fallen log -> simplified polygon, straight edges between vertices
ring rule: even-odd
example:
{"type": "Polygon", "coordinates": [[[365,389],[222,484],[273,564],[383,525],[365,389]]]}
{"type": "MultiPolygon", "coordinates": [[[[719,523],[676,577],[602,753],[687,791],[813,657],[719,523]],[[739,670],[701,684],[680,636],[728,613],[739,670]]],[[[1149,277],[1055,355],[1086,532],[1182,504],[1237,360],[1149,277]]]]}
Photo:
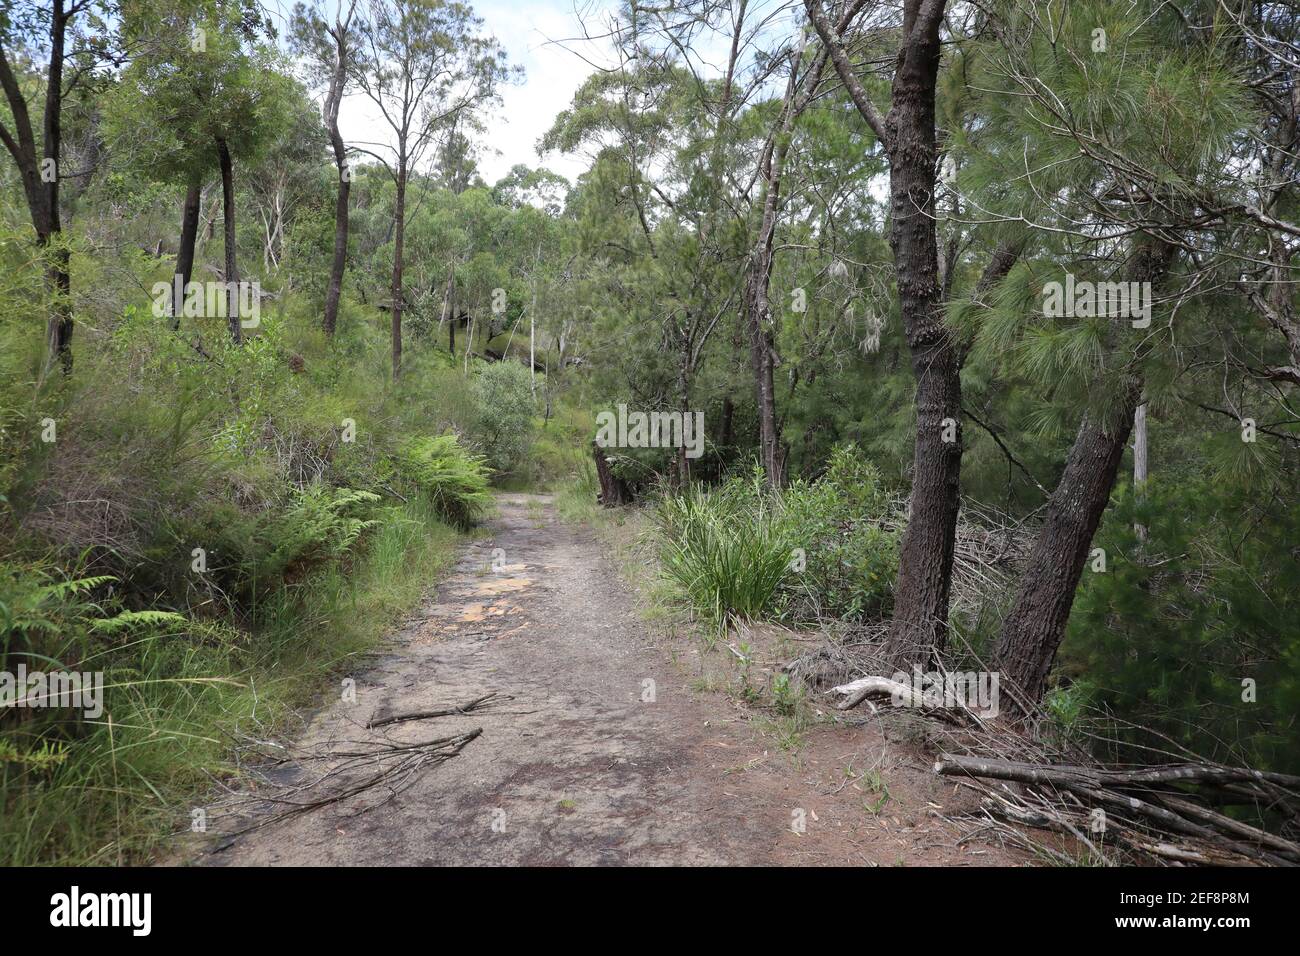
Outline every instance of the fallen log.
{"type": "Polygon", "coordinates": [[[933,768],[939,775],[959,775],[995,779],[1066,791],[1091,801],[1094,806],[1112,807],[1129,816],[1140,817],[1166,831],[1193,836],[1242,855],[1277,865],[1300,865],[1300,845],[1197,804],[1181,793],[1158,789],[1165,784],[1208,781],[1268,779],[1262,772],[1211,765],[1176,765],[1130,770],[1112,770],[1069,765],[1042,765],[1010,760],[944,754],[933,768]]]}
{"type": "Polygon", "coordinates": [[[831,692],[848,696],[836,706],[840,710],[848,710],[856,707],[872,696],[887,697],[903,706],[916,708],[928,716],[934,716],[954,724],[964,724],[976,722],[970,712],[960,705],[953,707],[937,707],[925,700],[924,694],[918,692],[910,685],[879,676],[867,676],[833,688],[831,692]]]}

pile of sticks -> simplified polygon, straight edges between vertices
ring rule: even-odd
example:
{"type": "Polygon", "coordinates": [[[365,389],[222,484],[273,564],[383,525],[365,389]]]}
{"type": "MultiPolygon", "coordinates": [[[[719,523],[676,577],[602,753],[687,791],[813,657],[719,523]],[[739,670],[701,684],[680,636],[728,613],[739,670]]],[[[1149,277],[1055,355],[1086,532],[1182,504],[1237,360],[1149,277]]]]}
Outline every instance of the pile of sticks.
{"type": "MultiPolygon", "coordinates": [[[[275,744],[277,754],[266,754],[267,741],[256,741],[257,764],[244,772],[257,783],[251,792],[232,792],[220,810],[249,821],[225,834],[217,850],[225,849],[238,837],[326,807],[349,803],[348,815],[354,816],[375,809],[394,799],[425,772],[455,757],[482,733],[481,726],[462,732],[411,742],[400,742],[385,738],[331,741],[328,745],[309,747],[275,744]],[[269,773],[279,768],[310,773],[305,782],[288,785],[273,780],[269,773]]],[[[373,717],[365,727],[370,730],[397,724],[443,717],[468,715],[514,698],[509,695],[491,693],[456,705],[373,717]]]]}
{"type": "MultiPolygon", "coordinates": [[[[876,708],[869,699],[889,699],[902,710],[930,719],[930,741],[940,755],[933,768],[940,775],[962,778],[962,784],[982,795],[980,830],[992,830],[1013,842],[1068,863],[1078,859],[1026,836],[1023,828],[1051,831],[1084,848],[1092,862],[1110,864],[1134,858],[1183,865],[1300,865],[1300,777],[1208,762],[1169,753],[1165,758],[1177,761],[1148,766],[1116,768],[1103,766],[1077,745],[1063,751],[1029,727],[984,718],[956,702],[937,704],[922,697],[913,686],[870,674],[830,689],[843,698],[836,707],[843,712],[866,703],[874,715],[894,713],[895,707],[876,708]]],[[[966,828],[969,821],[950,821],[966,828]]]]}
{"type": "Polygon", "coordinates": [[[1106,848],[1118,844],[1137,853],[1180,864],[1243,864],[1300,865],[1300,843],[1223,812],[1228,807],[1250,807],[1254,816],[1282,820],[1282,832],[1293,832],[1300,824],[1300,777],[1208,763],[1184,763],[1127,769],[1044,763],[944,753],[934,765],[936,774],[980,780],[986,813],[1011,823],[1066,833],[1081,841],[1100,862],[1112,862],[1106,848]]]}

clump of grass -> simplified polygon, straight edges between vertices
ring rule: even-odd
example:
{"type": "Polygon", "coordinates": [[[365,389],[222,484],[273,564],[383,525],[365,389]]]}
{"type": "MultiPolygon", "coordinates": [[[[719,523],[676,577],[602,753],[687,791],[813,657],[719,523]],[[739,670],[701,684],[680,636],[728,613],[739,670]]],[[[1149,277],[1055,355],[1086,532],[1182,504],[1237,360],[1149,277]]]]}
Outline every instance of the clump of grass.
{"type": "Polygon", "coordinates": [[[791,548],[779,525],[773,504],[765,493],[747,493],[736,483],[710,493],[696,486],[662,500],[655,515],[659,541],[659,555],[665,573],[675,582],[697,610],[720,629],[734,619],[760,619],[774,608],[779,588],[790,566],[791,548]]]}
{"type": "Polygon", "coordinates": [[[574,475],[560,485],[556,493],[556,510],[562,520],[572,523],[595,523],[602,506],[597,502],[598,486],[594,463],[588,459],[584,459],[574,475]]]}

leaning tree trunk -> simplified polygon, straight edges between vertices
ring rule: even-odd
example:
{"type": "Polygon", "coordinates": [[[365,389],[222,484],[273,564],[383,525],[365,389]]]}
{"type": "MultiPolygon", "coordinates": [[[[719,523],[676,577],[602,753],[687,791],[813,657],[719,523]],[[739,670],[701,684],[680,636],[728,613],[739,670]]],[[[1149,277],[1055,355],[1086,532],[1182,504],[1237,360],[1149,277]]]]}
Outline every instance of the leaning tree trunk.
{"type": "MultiPolygon", "coordinates": [[[[201,180],[196,176],[190,181],[184,201],[180,244],[177,257],[176,274],[179,278],[180,295],[173,296],[171,329],[179,329],[187,286],[191,279],[196,247],[201,197],[201,180]]],[[[172,286],[175,291],[176,282],[172,286]]]]}
{"type": "Polygon", "coordinates": [[[1120,407],[1104,421],[1087,415],[1081,424],[1061,478],[1050,502],[1047,519],[1029,556],[1012,611],[1005,620],[995,655],[1002,681],[1018,695],[1018,700],[1029,706],[1041,700],[1071,609],[1077,587],[1090,552],[1091,542],[1103,516],[1121,462],[1143,385],[1136,377],[1126,384],[1120,407]]]}
{"type": "Polygon", "coordinates": [[[243,341],[239,311],[238,274],[236,252],[235,200],[234,196],[232,159],[226,141],[220,138],[217,142],[218,147],[222,187],[223,213],[223,234],[225,265],[225,281],[227,289],[227,318],[232,341],[237,345],[243,341]]]}
{"type": "MultiPolygon", "coordinates": [[[[1144,382],[1139,371],[1132,371],[1120,386],[1118,405],[1105,418],[1089,412],[1082,421],[1061,478],[1049,502],[1046,519],[1027,560],[1011,612],[1005,618],[994,656],[1003,684],[1011,689],[1015,708],[1030,710],[1045,694],[1048,677],[1066,629],[1075,594],[1090,553],[1093,538],[1104,514],[1143,393],[1144,382]]],[[[1167,273],[1174,257],[1174,247],[1160,241],[1139,248],[1133,263],[1130,280],[1157,285],[1167,273]]],[[[1140,367],[1145,348],[1135,358],[1134,369],[1140,367]]]]}

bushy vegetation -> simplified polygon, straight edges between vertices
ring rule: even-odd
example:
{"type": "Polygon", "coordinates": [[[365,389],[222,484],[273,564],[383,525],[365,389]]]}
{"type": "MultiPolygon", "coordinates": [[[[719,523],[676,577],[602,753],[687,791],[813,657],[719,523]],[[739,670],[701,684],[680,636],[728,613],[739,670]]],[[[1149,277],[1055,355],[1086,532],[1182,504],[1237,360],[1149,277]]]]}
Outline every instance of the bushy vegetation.
{"type": "Polygon", "coordinates": [[[482,435],[487,461],[498,473],[510,473],[519,467],[532,442],[534,407],[528,370],[523,365],[512,362],[502,362],[483,367],[474,378],[474,394],[480,409],[478,428],[482,435]]]}
{"type": "Polygon", "coordinates": [[[657,539],[662,565],[698,612],[719,626],[734,618],[809,622],[826,616],[858,621],[887,614],[898,563],[898,506],[875,468],[851,445],[834,450],[827,472],[816,480],[797,479],[784,489],[770,489],[759,472],[730,479],[709,491],[699,486],[664,495],[655,508],[657,539]]]}
{"type": "Polygon", "coordinates": [[[456,528],[468,527],[491,502],[481,412],[465,369],[416,344],[408,360],[409,381],[391,382],[381,315],[350,304],[347,325],[332,344],[319,334],[312,300],[288,294],[243,347],[227,345],[220,322],[201,320],[180,335],[167,329],[137,292],[166,265],[131,258],[137,282],[106,283],[95,303],[103,325],[83,337],[75,379],[43,376],[40,352],[29,346],[19,285],[4,286],[0,383],[0,543],[6,556],[0,575],[0,668],[103,672],[105,710],[96,720],[66,709],[6,708],[0,715],[0,842],[4,863],[131,861],[148,854],[166,832],[182,827],[214,775],[221,775],[233,732],[273,732],[417,600],[452,555],[456,528]]]}
{"type": "Polygon", "coordinates": [[[716,624],[723,624],[734,618],[760,618],[772,607],[791,560],[790,548],[775,515],[775,503],[750,482],[736,479],[711,492],[695,487],[665,498],[657,508],[660,554],[664,570],[680,587],[695,608],[716,624]]]}
{"type": "Polygon", "coordinates": [[[1300,564],[1294,551],[1300,538],[1300,509],[1286,497],[1244,495],[1239,485],[1217,481],[1151,481],[1138,497],[1127,486],[1120,493],[1096,543],[1107,551],[1107,572],[1088,574],[1079,594],[1061,666],[1064,688],[1079,680],[1090,702],[1107,714],[1125,718],[1110,731],[1128,745],[1166,749],[1171,743],[1225,761],[1239,761],[1292,773],[1300,772],[1300,730],[1294,718],[1300,710],[1300,615],[1300,564]]]}
{"type": "Polygon", "coordinates": [[[607,454],[620,497],[652,498],[664,571],[690,606],[719,628],[735,618],[892,623],[882,653],[901,667],[933,659],[959,630],[1023,693],[1075,730],[1100,706],[1129,747],[1172,742],[1200,753],[1299,770],[1300,638],[1295,621],[1300,342],[1295,295],[1300,211],[1294,11],[1250,4],[1225,19],[1217,2],[1071,2],[1054,18],[1025,3],[872,5],[795,4],[773,18],[727,3],[614,11],[606,37],[620,66],[588,75],[541,139],[541,149],[591,160],[575,181],[521,165],[489,185],[479,173],[476,141],[515,72],[468,4],[372,0],[346,25],[307,3],[275,19],[257,5],[208,0],[76,3],[61,16],[45,1],[1,6],[0,226],[0,669],[20,659],[110,669],[115,676],[104,722],[0,712],[0,835],[12,859],[119,859],[149,847],[150,815],[174,813],[221,759],[223,732],[254,714],[272,722],[411,603],[456,536],[490,508],[490,486],[560,489],[560,512],[579,519],[595,508],[594,413],[620,406],[704,421],[692,451],[636,440],[607,454]],[[954,601],[961,509],[995,512],[1020,564],[978,582],[990,612],[967,621],[954,601]],[[255,281],[260,321],[169,309],[173,279],[255,281]],[[381,101],[386,141],[346,142],[336,107],[357,92],[381,101]],[[736,52],[721,74],[705,73],[682,40],[736,52]],[[891,183],[921,198],[917,217],[901,217],[887,199],[891,183]],[[889,74],[896,63],[937,64],[899,84],[889,74]],[[1082,560],[1097,546],[1108,555],[1104,571],[1082,560]]]}
{"type": "Polygon", "coordinates": [[[429,501],[438,512],[459,526],[466,527],[489,505],[488,477],[483,456],[465,454],[454,434],[437,437],[421,436],[406,441],[398,448],[393,457],[399,481],[411,491],[429,501]]]}

